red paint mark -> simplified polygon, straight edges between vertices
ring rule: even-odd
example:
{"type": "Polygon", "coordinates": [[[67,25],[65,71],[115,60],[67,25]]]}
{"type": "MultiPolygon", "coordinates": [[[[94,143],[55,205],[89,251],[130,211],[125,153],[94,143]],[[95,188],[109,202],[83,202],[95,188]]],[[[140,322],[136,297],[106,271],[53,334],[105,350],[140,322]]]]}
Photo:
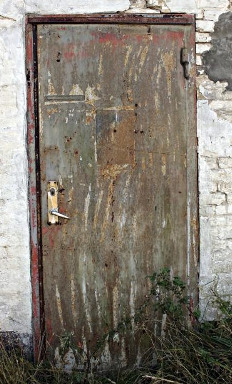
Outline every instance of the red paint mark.
{"type": "Polygon", "coordinates": [[[48,233],[49,229],[48,227],[43,227],[42,230],[42,235],[46,235],[48,233]]]}
{"type": "Polygon", "coordinates": [[[53,235],[54,234],[50,234],[49,239],[49,243],[50,247],[52,247],[53,249],[55,242],[53,235]]]}
{"type": "Polygon", "coordinates": [[[54,247],[58,232],[59,232],[60,228],[60,226],[58,225],[50,225],[52,226],[43,227],[42,230],[42,234],[43,236],[47,236],[48,242],[49,242],[49,246],[53,248],[54,247]]]}
{"type": "Polygon", "coordinates": [[[33,59],[33,51],[32,46],[33,48],[32,36],[29,35],[27,39],[27,44],[26,48],[27,54],[27,59],[30,63],[33,59]]]}
{"type": "Polygon", "coordinates": [[[69,60],[75,57],[75,44],[73,43],[69,43],[65,45],[65,50],[62,54],[62,55],[65,59],[69,60]]]}
{"type": "Polygon", "coordinates": [[[36,220],[37,218],[35,209],[31,207],[31,222],[32,228],[36,228],[37,226],[37,220],[36,220]]]}
{"type": "Polygon", "coordinates": [[[101,44],[105,44],[110,43],[112,45],[113,49],[116,49],[116,47],[124,44],[124,37],[126,37],[127,36],[123,36],[123,40],[122,38],[118,36],[113,33],[106,33],[105,35],[101,34],[101,36],[99,38],[99,43],[101,44]]]}
{"type": "Polygon", "coordinates": [[[52,225],[46,228],[47,227],[44,227],[42,229],[42,233],[45,237],[47,234],[48,238],[49,245],[52,249],[54,247],[56,240],[58,234],[60,230],[60,226],[58,225],[52,225]]]}
{"type": "Polygon", "coordinates": [[[181,42],[181,46],[183,46],[183,40],[184,36],[183,31],[173,31],[169,30],[167,31],[163,31],[162,34],[152,34],[152,37],[153,43],[158,43],[161,41],[167,40],[171,42],[171,43],[177,41],[178,41],[178,46],[181,42]]]}
{"type": "Polygon", "coordinates": [[[36,194],[36,187],[35,186],[31,186],[30,190],[31,192],[31,194],[36,194]]]}
{"type": "Polygon", "coordinates": [[[28,131],[28,144],[32,144],[34,141],[34,132],[32,132],[29,128],[28,131]]]}
{"type": "MultiPolygon", "coordinates": [[[[149,41],[150,39],[150,35],[146,34],[148,35],[145,34],[143,35],[136,35],[136,39],[138,43],[146,41],[150,42],[149,41]]],[[[154,38],[156,35],[153,35],[154,38]]]]}

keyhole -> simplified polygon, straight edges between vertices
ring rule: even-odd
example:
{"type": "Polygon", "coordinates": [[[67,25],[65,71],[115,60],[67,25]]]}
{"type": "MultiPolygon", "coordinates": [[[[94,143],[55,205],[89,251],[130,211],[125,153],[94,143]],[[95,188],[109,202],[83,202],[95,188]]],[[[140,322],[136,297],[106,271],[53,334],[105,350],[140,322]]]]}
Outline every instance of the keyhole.
{"type": "Polygon", "coordinates": [[[54,196],[56,192],[55,188],[51,188],[50,191],[51,196],[54,196]]]}

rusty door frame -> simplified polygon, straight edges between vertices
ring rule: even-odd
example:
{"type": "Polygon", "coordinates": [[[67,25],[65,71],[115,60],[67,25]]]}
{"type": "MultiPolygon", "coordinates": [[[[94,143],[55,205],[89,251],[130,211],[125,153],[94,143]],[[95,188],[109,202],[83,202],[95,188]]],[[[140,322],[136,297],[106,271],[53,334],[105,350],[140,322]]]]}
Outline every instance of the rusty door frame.
{"type": "MultiPolygon", "coordinates": [[[[45,339],[44,311],[42,250],[41,246],[42,242],[42,237],[40,221],[40,207],[41,203],[40,198],[40,170],[39,147],[39,119],[38,80],[37,51],[37,24],[93,24],[97,23],[108,24],[177,25],[193,25],[193,37],[195,40],[195,15],[179,14],[108,14],[70,15],[27,15],[26,20],[26,69],[27,91],[27,134],[29,181],[28,189],[29,199],[30,235],[31,259],[32,302],[33,330],[33,350],[35,360],[39,360],[43,351],[45,339]]],[[[190,147],[190,152],[187,160],[190,165],[187,175],[196,175],[193,178],[195,185],[191,184],[188,188],[194,187],[195,193],[188,198],[194,200],[186,205],[192,204],[191,212],[195,212],[195,216],[190,215],[189,219],[188,233],[191,247],[195,247],[195,251],[190,252],[197,255],[199,249],[198,208],[197,165],[196,143],[193,144],[192,135],[196,138],[196,96],[195,98],[194,115],[191,116],[192,120],[192,125],[191,134],[186,145],[190,147]],[[198,242],[191,241],[191,237],[198,242]]],[[[193,256],[189,262],[189,269],[193,270],[193,256]]],[[[198,276],[197,269],[192,278],[195,282],[198,276]]],[[[196,299],[199,294],[196,292],[196,299]]]]}

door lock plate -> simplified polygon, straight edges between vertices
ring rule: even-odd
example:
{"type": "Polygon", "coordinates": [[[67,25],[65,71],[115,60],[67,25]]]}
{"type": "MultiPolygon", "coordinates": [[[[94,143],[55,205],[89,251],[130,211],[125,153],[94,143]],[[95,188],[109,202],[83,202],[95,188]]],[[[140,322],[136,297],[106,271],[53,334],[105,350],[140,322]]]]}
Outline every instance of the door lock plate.
{"type": "Polygon", "coordinates": [[[58,222],[58,216],[52,214],[52,211],[58,211],[58,183],[55,181],[49,181],[48,184],[47,194],[48,202],[48,224],[57,224],[58,222]]]}

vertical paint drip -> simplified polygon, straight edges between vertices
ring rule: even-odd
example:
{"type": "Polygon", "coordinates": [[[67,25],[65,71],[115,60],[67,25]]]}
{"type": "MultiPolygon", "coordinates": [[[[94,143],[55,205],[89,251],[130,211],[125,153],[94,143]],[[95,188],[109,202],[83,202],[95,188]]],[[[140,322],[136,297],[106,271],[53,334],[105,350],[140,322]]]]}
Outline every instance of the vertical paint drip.
{"type": "Polygon", "coordinates": [[[57,283],[56,286],[56,297],[57,307],[59,319],[62,326],[63,328],[64,326],[63,319],[63,315],[61,303],[61,299],[57,283]]]}
{"type": "Polygon", "coordinates": [[[118,325],[118,315],[119,299],[119,295],[117,281],[116,284],[114,288],[113,289],[113,325],[114,329],[116,329],[118,325]]]}
{"type": "Polygon", "coordinates": [[[130,294],[130,299],[129,303],[130,307],[130,314],[132,326],[132,331],[134,331],[134,324],[135,308],[135,281],[131,281],[130,294]]]}
{"type": "Polygon", "coordinates": [[[85,274],[83,274],[82,283],[82,292],[83,296],[84,308],[86,316],[87,323],[90,331],[92,334],[92,321],[89,310],[88,305],[87,291],[86,286],[86,279],[85,274]]]}
{"type": "Polygon", "coordinates": [[[125,341],[124,337],[122,337],[121,342],[121,357],[120,355],[121,365],[122,367],[126,367],[127,366],[127,362],[126,353],[125,341]]]}
{"type": "Polygon", "coordinates": [[[109,184],[108,191],[107,201],[106,202],[105,215],[102,226],[101,237],[101,243],[104,240],[106,227],[108,222],[109,215],[111,204],[111,200],[114,188],[114,184],[115,178],[113,178],[110,182],[109,184]]]}
{"type": "Polygon", "coordinates": [[[94,227],[96,230],[98,219],[98,217],[99,213],[102,200],[104,191],[102,189],[99,194],[98,200],[97,200],[95,208],[94,221],[94,227]]]}
{"type": "Polygon", "coordinates": [[[166,154],[162,154],[162,159],[161,157],[162,164],[162,168],[161,166],[163,176],[167,175],[166,174],[166,154]]]}
{"type": "Polygon", "coordinates": [[[71,297],[71,303],[72,313],[75,326],[76,325],[78,320],[77,305],[76,289],[75,284],[74,275],[72,272],[70,279],[71,297]]]}
{"type": "Polygon", "coordinates": [[[90,201],[91,187],[91,183],[89,186],[89,190],[87,196],[85,200],[84,211],[84,217],[85,231],[87,231],[88,227],[88,217],[89,207],[90,201]]]}

